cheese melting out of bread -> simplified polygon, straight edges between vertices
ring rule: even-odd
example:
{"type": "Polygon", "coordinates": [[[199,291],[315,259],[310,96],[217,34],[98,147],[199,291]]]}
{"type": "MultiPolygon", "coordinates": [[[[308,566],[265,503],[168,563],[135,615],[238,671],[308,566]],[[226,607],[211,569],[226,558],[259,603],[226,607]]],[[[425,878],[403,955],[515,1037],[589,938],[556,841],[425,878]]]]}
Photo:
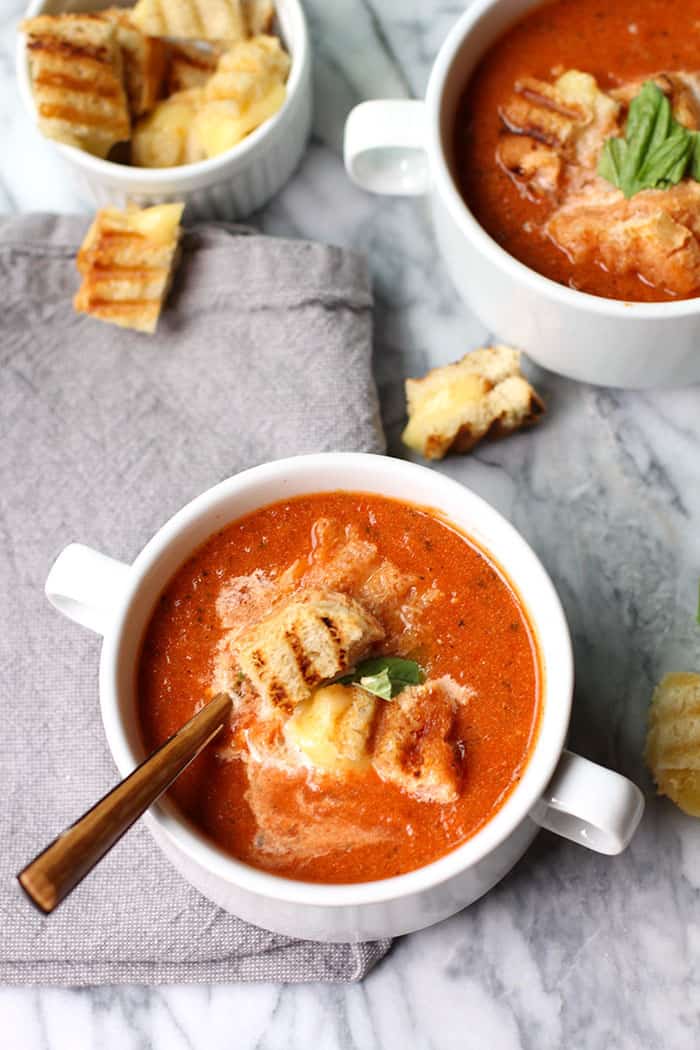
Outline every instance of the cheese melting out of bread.
{"type": "Polygon", "coordinates": [[[672,673],[665,676],[654,692],[650,712],[645,757],[660,793],[667,796],[689,815],[700,817],[700,675],[691,673],[672,673]]]}
{"type": "MultiPolygon", "coordinates": [[[[213,157],[231,148],[280,109],[286,98],[285,80],[289,69],[289,57],[275,37],[259,36],[236,45],[220,56],[212,73],[204,63],[198,72],[189,62],[193,52],[190,48],[185,56],[191,67],[185,74],[182,56],[176,75],[187,84],[202,79],[202,85],[178,92],[159,104],[135,126],[132,142],[132,161],[139,166],[152,167],[175,166],[213,157]]],[[[205,64],[205,52],[199,52],[205,64]]]]}
{"type": "Polygon", "coordinates": [[[122,81],[122,59],[115,24],[96,15],[67,15],[58,16],[44,15],[24,21],[21,26],[26,35],[29,69],[40,129],[47,137],[81,148],[100,157],[105,157],[113,145],[129,138],[130,124],[128,104],[122,81]]]}
{"type": "Polygon", "coordinates": [[[442,459],[448,451],[465,452],[486,436],[501,436],[536,422],[544,411],[544,405],[534,390],[519,372],[520,352],[505,346],[499,345],[473,351],[454,364],[434,369],[421,379],[407,379],[406,388],[409,420],[402,437],[405,444],[429,459],[442,459]]]}
{"type": "Polygon", "coordinates": [[[205,159],[205,154],[194,126],[195,114],[203,102],[202,88],[192,88],[178,93],[157,104],[155,108],[135,125],[131,146],[132,160],[135,165],[148,168],[177,166],[205,159]]]}
{"type": "Polygon", "coordinates": [[[310,698],[300,703],[285,724],[284,733],[287,743],[296,748],[315,769],[339,773],[349,770],[366,768],[370,762],[368,742],[377,703],[374,697],[362,688],[335,684],[317,689],[310,698]]]}
{"type": "Polygon", "coordinates": [[[194,130],[198,142],[207,158],[214,157],[238,144],[247,135],[275,114],[282,106],[286,97],[286,90],[284,84],[273,84],[264,96],[242,109],[236,101],[211,101],[198,112],[195,118],[194,130]]]}
{"type": "Polygon", "coordinates": [[[155,206],[144,210],[132,208],[124,212],[111,208],[98,211],[76,259],[83,281],[74,301],[75,309],[101,320],[150,333],[154,331],[170,284],[179,239],[180,221],[185,205],[179,203],[155,206]]]}
{"type": "Polygon", "coordinates": [[[195,132],[207,157],[213,157],[233,147],[252,131],[271,117],[283,106],[286,96],[285,83],[291,61],[276,37],[261,35],[236,45],[221,56],[215,72],[208,80],[204,88],[206,104],[198,110],[195,120],[195,132]]]}

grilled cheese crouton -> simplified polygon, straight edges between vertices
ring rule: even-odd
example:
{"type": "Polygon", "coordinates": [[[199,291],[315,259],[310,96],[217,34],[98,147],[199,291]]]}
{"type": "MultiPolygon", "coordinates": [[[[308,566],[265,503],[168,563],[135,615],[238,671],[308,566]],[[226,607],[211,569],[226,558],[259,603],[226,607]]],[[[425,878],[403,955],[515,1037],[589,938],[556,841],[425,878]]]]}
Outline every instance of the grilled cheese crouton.
{"type": "Polygon", "coordinates": [[[168,95],[193,88],[204,86],[216,69],[220,51],[215,45],[205,45],[194,43],[182,42],[171,44],[169,50],[168,68],[166,85],[168,95]]]}
{"type": "Polygon", "coordinates": [[[206,157],[194,125],[194,117],[203,101],[202,88],[193,88],[186,91],[182,91],[157,104],[151,112],[137,122],[134,128],[131,146],[132,162],[138,166],[151,168],[176,166],[196,162],[206,157]]]}
{"type": "Polygon", "coordinates": [[[164,36],[188,40],[238,41],[246,36],[247,32],[240,0],[190,0],[139,0],[131,12],[131,19],[144,33],[154,36],[164,36]]]}
{"type": "Polygon", "coordinates": [[[700,818],[700,675],[691,673],[672,673],[666,675],[655,690],[649,714],[649,727],[646,745],[645,759],[657,785],[659,794],[666,795],[687,814],[700,818]]]}
{"type": "Polygon", "coordinates": [[[208,158],[214,156],[234,146],[248,134],[271,117],[282,107],[286,97],[285,82],[291,61],[276,37],[261,35],[249,40],[243,41],[224,53],[219,59],[215,73],[208,80],[204,88],[206,103],[197,113],[195,120],[195,131],[208,158]]]}
{"type": "Polygon", "coordinates": [[[215,73],[206,85],[205,97],[209,100],[231,100],[239,103],[241,107],[258,100],[266,94],[271,82],[284,82],[289,72],[290,60],[277,37],[260,35],[252,39],[240,42],[223,53],[219,59],[215,73]]]}
{"type": "Polygon", "coordinates": [[[544,410],[543,402],[519,371],[519,351],[500,345],[473,351],[454,364],[434,369],[421,379],[408,379],[405,383],[409,420],[401,438],[405,444],[429,459],[441,459],[449,451],[466,452],[486,436],[501,436],[538,421],[544,410]]]}
{"type": "Polygon", "coordinates": [[[21,26],[26,35],[30,77],[41,131],[48,137],[83,149],[104,158],[114,144],[129,138],[130,126],[127,98],[122,82],[122,62],[116,26],[96,15],[67,14],[58,16],[43,15],[24,21],[21,26]]]}
{"type": "Polygon", "coordinates": [[[235,643],[235,654],[239,668],[271,708],[291,711],[295,705],[308,698],[316,686],[341,674],[366,655],[372,645],[383,638],[384,632],[379,622],[356,601],[340,593],[324,591],[309,591],[291,599],[247,630],[235,643]]]}
{"type": "Polygon", "coordinates": [[[392,783],[422,801],[448,803],[458,800],[460,785],[460,771],[456,748],[452,736],[457,705],[467,703],[470,693],[450,678],[445,676],[416,686],[408,686],[391,701],[382,705],[374,738],[373,765],[381,779],[392,783]]]}
{"type": "Polygon", "coordinates": [[[158,99],[165,72],[167,49],[164,41],[144,34],[131,22],[128,11],[123,8],[115,7],[97,11],[98,16],[115,24],[118,43],[121,50],[125,86],[131,115],[137,117],[151,110],[158,99]]]}
{"type": "Polygon", "coordinates": [[[513,94],[499,112],[505,128],[499,140],[497,158],[527,196],[535,200],[547,195],[557,197],[569,184],[572,167],[585,169],[588,179],[597,165],[599,153],[605,139],[618,131],[617,124],[621,108],[619,101],[599,89],[595,77],[577,70],[567,70],[552,84],[532,78],[524,78],[516,83],[513,94]]]}
{"type": "Polygon", "coordinates": [[[690,181],[663,191],[649,191],[632,201],[621,200],[619,192],[611,189],[600,193],[583,193],[555,211],[545,227],[548,236],[576,263],[583,263],[593,258],[611,272],[641,274],[651,285],[668,289],[679,295],[691,295],[700,282],[700,241],[690,225],[685,222],[685,198],[691,195],[695,198],[695,208],[700,194],[700,186],[690,181]]]}
{"type": "Polygon", "coordinates": [[[370,762],[368,743],[377,704],[373,696],[361,687],[336,684],[316,689],[311,697],[298,704],[283,728],[287,743],[301,752],[307,762],[316,769],[329,772],[342,773],[349,770],[367,768],[370,762]]]}
{"type": "Polygon", "coordinates": [[[179,226],[184,204],[165,204],[142,210],[133,208],[125,212],[110,208],[99,211],[78,254],[77,266],[84,280],[74,300],[75,309],[101,320],[150,333],[154,331],[170,284],[179,238],[179,226]]]}

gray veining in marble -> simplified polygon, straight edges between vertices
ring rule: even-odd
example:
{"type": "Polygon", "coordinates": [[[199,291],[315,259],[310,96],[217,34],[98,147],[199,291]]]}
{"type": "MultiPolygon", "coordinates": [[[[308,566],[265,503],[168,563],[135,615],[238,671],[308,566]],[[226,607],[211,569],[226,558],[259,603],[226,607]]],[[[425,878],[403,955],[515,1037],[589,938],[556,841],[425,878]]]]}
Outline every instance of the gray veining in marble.
{"type": "MultiPolygon", "coordinates": [[[[559,588],[576,643],[577,687],[571,740],[574,748],[633,777],[648,794],[647,813],[629,851],[619,859],[604,858],[543,834],[512,874],[488,897],[446,923],[399,941],[389,958],[360,986],[346,988],[253,986],[82,990],[0,989],[0,1046],[13,1050],[248,1050],[357,1049],[366,1050],[693,1050],[700,1045],[700,825],[654,797],[641,760],[645,712],[653,683],[668,669],[700,669],[700,630],[694,622],[700,564],[700,413],[695,389],[637,394],[584,387],[532,369],[551,410],[542,428],[438,467],[469,485],[503,511],[533,544],[559,588]]],[[[370,255],[376,290],[376,370],[391,448],[399,454],[404,376],[456,358],[488,336],[457,300],[438,257],[422,202],[372,198],[353,188],[345,178],[339,154],[342,124],[349,107],[363,98],[423,92],[433,56],[462,5],[421,0],[307,0],[316,50],[317,110],[314,139],[297,177],[255,221],[270,234],[299,235],[350,245],[370,255]]],[[[25,120],[14,86],[14,31],[22,0],[0,0],[0,210],[83,208],[54,153],[25,120]]]]}

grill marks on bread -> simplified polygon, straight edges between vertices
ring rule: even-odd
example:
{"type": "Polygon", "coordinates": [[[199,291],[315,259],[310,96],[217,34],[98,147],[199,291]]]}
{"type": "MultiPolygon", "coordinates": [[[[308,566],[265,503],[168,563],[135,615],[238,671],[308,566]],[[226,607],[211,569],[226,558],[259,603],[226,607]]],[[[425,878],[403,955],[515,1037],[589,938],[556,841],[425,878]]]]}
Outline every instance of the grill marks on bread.
{"type": "Polygon", "coordinates": [[[49,137],[61,142],[82,148],[100,157],[105,157],[113,145],[130,137],[130,122],[127,98],[122,82],[122,59],[115,25],[97,15],[42,15],[21,23],[26,36],[30,75],[41,131],[49,137]]]}
{"type": "Polygon", "coordinates": [[[391,703],[383,704],[374,740],[373,763],[379,776],[422,801],[449,803],[459,798],[461,773],[458,752],[458,741],[454,739],[455,717],[458,706],[468,702],[471,692],[446,676],[420,685],[407,687],[391,703]]]}
{"type": "Polygon", "coordinates": [[[96,14],[101,18],[115,24],[117,41],[121,52],[125,87],[131,115],[135,118],[151,110],[158,100],[166,68],[167,48],[165,41],[146,35],[139,30],[130,19],[128,9],[114,7],[101,10],[96,14]]]}
{"type": "MultiPolygon", "coordinates": [[[[622,134],[629,105],[642,88],[643,80],[633,80],[607,92],[600,91],[593,76],[571,69],[551,83],[527,77],[515,84],[513,94],[499,113],[504,126],[496,158],[529,200],[550,200],[555,207],[538,233],[552,242],[575,264],[597,263],[613,274],[636,274],[649,284],[672,294],[689,296],[700,282],[700,224],[697,218],[698,183],[687,179],[665,190],[643,190],[628,200],[596,172],[602,146],[609,136],[622,134]]],[[[643,79],[653,80],[669,100],[674,117],[689,130],[700,128],[700,76],[694,72],[659,72],[643,79]]]]}
{"type": "Polygon", "coordinates": [[[165,36],[194,40],[236,41],[247,36],[247,28],[240,0],[139,0],[132,12],[132,19],[143,32],[155,36],[165,36]]]}
{"type": "Polygon", "coordinates": [[[78,254],[77,266],[84,280],[74,300],[75,309],[104,321],[150,333],[154,331],[167,293],[175,260],[179,236],[179,224],[184,206],[180,204],[159,205],[142,211],[135,209],[124,212],[109,208],[98,213],[78,254]]]}
{"type": "Polygon", "coordinates": [[[263,699],[274,709],[290,712],[296,705],[310,696],[314,687],[341,674],[365,656],[372,646],[383,638],[384,632],[378,620],[355,600],[343,594],[330,592],[311,591],[290,600],[245,632],[236,645],[238,664],[263,699]]]}

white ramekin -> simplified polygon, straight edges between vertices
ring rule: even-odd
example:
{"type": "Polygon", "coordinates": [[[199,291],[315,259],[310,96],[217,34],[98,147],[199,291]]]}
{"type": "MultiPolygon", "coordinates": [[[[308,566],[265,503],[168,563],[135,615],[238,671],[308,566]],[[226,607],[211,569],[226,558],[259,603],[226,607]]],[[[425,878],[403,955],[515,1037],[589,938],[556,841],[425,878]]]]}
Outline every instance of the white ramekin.
{"type": "Polygon", "coordinates": [[[566,621],[554,588],[538,559],[516,530],[482,499],[444,475],[410,463],[373,455],[331,453],[297,457],[256,467],[220,483],[188,504],[162,527],[130,567],[80,545],[71,545],[60,554],[47,580],[46,595],[61,612],[104,636],[100,667],[100,701],[107,740],[120,774],[127,775],[144,757],[136,712],[135,669],[144,632],[160,592],[191,551],[224,525],[270,502],[312,492],[345,490],[378,493],[436,508],[495,558],[525,602],[538,640],[543,668],[541,724],[531,758],[511,795],[486,826],[456,850],[423,868],[398,877],[353,885],[322,885],[279,878],[240,863],[214,845],[163,799],[146,817],[155,839],[182,875],[219,906],[259,926],[298,937],[334,941],[352,941],[401,934],[430,925],[472,903],[506,874],[542,826],[598,851],[614,855],[625,848],[641,817],[644,803],[639,789],[624,777],[563,750],[569,722],[573,683],[572,651],[566,621]]]}
{"type": "Polygon", "coordinates": [[[452,174],[452,140],[458,103],[467,81],[487,49],[516,20],[543,0],[475,0],[450,31],[433,65],[425,101],[370,101],[357,106],[348,117],[345,134],[345,164],[350,177],[363,188],[380,194],[429,194],[438,245],[456,288],[488,330],[555,372],[590,383],[635,388],[692,384],[700,380],[700,299],[659,303],[622,302],[589,295],[551,281],[514,259],[483,230],[462,200],[452,174]]]}
{"type": "MultiPolygon", "coordinates": [[[[288,181],[301,160],[310,131],[312,112],[311,60],[309,39],[304,12],[298,0],[276,0],[277,16],[283,41],[292,58],[285,103],[276,114],[230,150],[214,158],[175,168],[135,168],[104,160],[72,146],[54,143],[81,187],[98,206],[112,205],[122,207],[129,201],[141,206],[171,201],[186,201],[190,218],[242,219],[262,206],[288,181]]],[[[26,17],[71,10],[94,10],[108,5],[105,0],[86,0],[77,4],[64,0],[31,0],[26,17]]],[[[20,94],[32,121],[37,119],[31,88],[24,38],[21,33],[18,41],[17,66],[20,94]]]]}

